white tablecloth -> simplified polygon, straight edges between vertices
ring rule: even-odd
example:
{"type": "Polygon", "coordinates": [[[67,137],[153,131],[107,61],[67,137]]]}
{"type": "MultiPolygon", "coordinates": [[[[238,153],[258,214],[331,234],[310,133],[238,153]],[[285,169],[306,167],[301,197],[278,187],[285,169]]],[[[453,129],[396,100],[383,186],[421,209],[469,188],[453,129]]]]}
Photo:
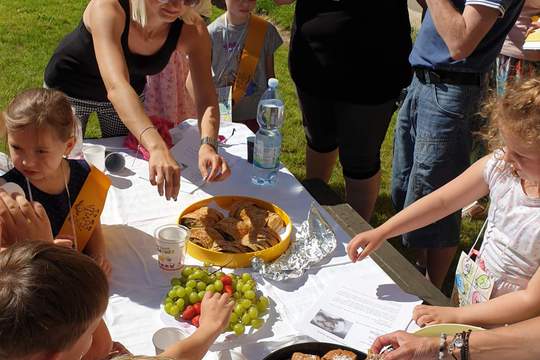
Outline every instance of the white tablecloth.
{"type": "MultiPolygon", "coordinates": [[[[107,245],[107,252],[113,266],[110,300],[105,319],[114,340],[122,342],[132,353],[154,355],[154,349],[151,338],[153,333],[164,325],[160,317],[160,305],[169,287],[171,274],[161,271],[157,265],[155,243],[152,235],[155,228],[163,224],[174,223],[182,209],[196,200],[210,196],[231,194],[253,196],[275,203],[288,213],[296,228],[306,219],[310,205],[315,200],[286,168],[280,168],[277,186],[271,187],[259,187],[251,184],[251,164],[246,162],[246,137],[253,134],[241,124],[223,123],[219,132],[227,138],[235,127],[234,135],[227,141],[228,145],[220,150],[232,166],[232,175],[227,182],[209,184],[192,195],[187,194],[200,183],[201,178],[196,165],[199,136],[195,121],[187,121],[174,130],[174,137],[179,143],[172,149],[176,160],[187,165],[187,169],[182,173],[181,191],[177,201],[166,201],[148,181],[148,162],[133,157],[133,152],[126,151],[126,169],[119,174],[109,174],[113,184],[109,192],[102,218],[107,245]]],[[[228,359],[240,353],[248,359],[261,359],[274,349],[288,343],[299,341],[291,324],[302,316],[302,304],[308,309],[342,271],[355,271],[382,272],[374,262],[368,259],[360,264],[347,264],[344,247],[350,238],[333,220],[329,215],[322,211],[336,233],[338,245],[329,264],[338,264],[312,271],[297,280],[280,283],[273,283],[258,278],[259,286],[272,298],[274,309],[266,325],[254,335],[242,337],[214,346],[206,359],[228,359]],[[235,348],[232,354],[228,351],[218,351],[227,348],[235,348]]],[[[98,139],[90,142],[102,144],[117,152],[122,145],[122,138],[98,139]]],[[[187,259],[191,263],[199,263],[193,259],[187,259]]]]}

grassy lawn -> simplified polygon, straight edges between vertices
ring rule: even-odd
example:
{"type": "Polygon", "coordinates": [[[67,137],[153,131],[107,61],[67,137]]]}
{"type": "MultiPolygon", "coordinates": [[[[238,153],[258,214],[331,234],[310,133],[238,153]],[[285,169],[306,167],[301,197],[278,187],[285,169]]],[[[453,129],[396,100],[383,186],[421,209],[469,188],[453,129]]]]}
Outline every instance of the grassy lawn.
{"type": "MultiPolygon", "coordinates": [[[[14,95],[25,88],[42,86],[44,69],[53,51],[63,36],[74,29],[79,22],[87,0],[62,1],[58,0],[13,0],[0,2],[0,107],[3,109],[14,95]]],[[[300,181],[305,176],[304,161],[305,141],[301,124],[301,116],[296,97],[294,85],[289,76],[287,61],[288,49],[283,45],[276,53],[276,72],[280,82],[281,93],[286,105],[286,121],[283,129],[284,141],[281,160],[300,181]]],[[[383,179],[381,191],[372,224],[377,226],[393,214],[390,196],[390,175],[392,154],[393,120],[382,149],[383,179]]],[[[282,29],[290,29],[294,5],[275,7],[272,0],[258,0],[257,11],[268,16],[282,29]]],[[[470,245],[481,225],[479,222],[464,221],[461,241],[464,246],[470,245]]],[[[338,165],[331,178],[330,186],[342,196],[344,192],[341,169],[338,165]]],[[[100,132],[94,116],[87,129],[87,137],[100,137],[100,132]]],[[[216,9],[214,16],[220,13],[216,9]]]]}

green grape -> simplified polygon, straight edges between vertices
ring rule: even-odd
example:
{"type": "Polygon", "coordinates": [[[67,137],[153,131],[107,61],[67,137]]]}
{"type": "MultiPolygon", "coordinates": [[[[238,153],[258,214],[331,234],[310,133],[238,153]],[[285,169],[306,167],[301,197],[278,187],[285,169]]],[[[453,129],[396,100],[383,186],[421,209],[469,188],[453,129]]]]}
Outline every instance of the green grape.
{"type": "Polygon", "coordinates": [[[244,313],[242,316],[241,321],[243,325],[250,325],[251,323],[252,318],[251,317],[248,313],[244,313]]]}
{"type": "Polygon", "coordinates": [[[197,280],[193,272],[192,274],[191,274],[187,277],[188,281],[191,280],[197,280]]]}
{"type": "Polygon", "coordinates": [[[216,279],[221,279],[221,277],[225,275],[222,271],[219,271],[216,273],[215,274],[216,279]]]}
{"type": "Polygon", "coordinates": [[[164,300],[164,304],[171,303],[173,302],[173,299],[167,296],[164,300]]]}
{"type": "Polygon", "coordinates": [[[246,281],[244,285],[248,285],[253,289],[257,288],[256,287],[256,284],[254,280],[249,280],[247,283],[246,281]]]}
{"type": "Polygon", "coordinates": [[[238,291],[241,291],[244,284],[241,280],[238,280],[236,283],[235,289],[238,291]]]}
{"type": "Polygon", "coordinates": [[[259,315],[259,313],[257,307],[253,306],[251,306],[248,311],[248,313],[252,319],[256,319],[259,315]]]}
{"type": "Polygon", "coordinates": [[[235,290],[238,283],[238,279],[237,281],[235,277],[233,277],[232,280],[232,284],[233,290],[234,288],[235,290]]]}
{"type": "Polygon", "coordinates": [[[256,295],[254,291],[252,290],[248,290],[244,292],[244,297],[247,299],[251,300],[255,299],[256,295]]]}
{"type": "Polygon", "coordinates": [[[243,273],[241,277],[244,282],[246,282],[252,279],[251,275],[248,273],[243,273]]]}
{"type": "Polygon", "coordinates": [[[208,262],[203,262],[203,266],[206,267],[211,267],[212,265],[212,263],[208,262]]]}
{"type": "Polygon", "coordinates": [[[234,292],[233,295],[234,298],[238,300],[239,298],[240,300],[242,296],[240,292],[234,292]]]}
{"type": "Polygon", "coordinates": [[[171,289],[168,293],[168,297],[172,298],[173,299],[178,296],[176,296],[176,291],[173,289],[171,289]]]}
{"type": "Polygon", "coordinates": [[[200,280],[207,284],[212,282],[214,281],[210,281],[210,276],[206,273],[204,272],[200,280]]]}
{"type": "Polygon", "coordinates": [[[172,286],[176,286],[181,285],[181,279],[179,278],[175,278],[171,279],[170,283],[172,286]]]}
{"type": "Polygon", "coordinates": [[[197,282],[194,280],[189,280],[188,282],[187,280],[186,287],[192,288],[193,289],[197,287],[197,282]]]}
{"type": "Polygon", "coordinates": [[[251,286],[248,284],[244,284],[242,288],[242,291],[244,294],[249,291],[252,291],[252,286],[251,286]]]}
{"type": "Polygon", "coordinates": [[[189,300],[190,304],[193,304],[198,302],[199,300],[198,294],[197,293],[193,291],[194,292],[191,292],[189,296],[189,300]]]}
{"type": "Polygon", "coordinates": [[[212,293],[216,292],[216,290],[215,285],[211,284],[206,287],[206,291],[212,292],[212,293]]]}
{"type": "Polygon", "coordinates": [[[262,303],[265,307],[268,307],[269,303],[269,299],[265,296],[260,296],[258,300],[260,302],[258,303],[262,303]]]}
{"type": "Polygon", "coordinates": [[[185,306],[185,300],[184,298],[180,298],[176,300],[175,305],[179,306],[183,311],[183,307],[185,306]]]}
{"type": "Polygon", "coordinates": [[[180,312],[180,308],[176,305],[172,305],[170,308],[170,310],[169,314],[173,316],[177,316],[180,312]]]}
{"type": "Polygon", "coordinates": [[[234,313],[235,313],[239,316],[243,315],[245,313],[246,309],[242,306],[240,304],[236,304],[234,308],[234,313]]]}
{"type": "Polygon", "coordinates": [[[191,287],[187,286],[186,288],[185,286],[185,292],[188,296],[193,290],[193,287],[191,287]]]}
{"type": "Polygon", "coordinates": [[[214,283],[216,280],[216,276],[213,274],[208,277],[208,282],[206,283],[214,283]]]}
{"type": "Polygon", "coordinates": [[[203,291],[199,291],[197,295],[198,295],[198,300],[199,302],[202,301],[206,292],[205,290],[201,290],[203,291]]]}
{"type": "Polygon", "coordinates": [[[252,306],[252,301],[248,299],[241,299],[239,302],[239,304],[247,310],[248,309],[252,306]]]}
{"type": "Polygon", "coordinates": [[[182,271],[182,275],[187,278],[187,277],[193,273],[193,268],[191,267],[184,267],[182,271]]]}
{"type": "Polygon", "coordinates": [[[266,312],[268,305],[267,305],[264,303],[260,301],[256,303],[256,305],[259,312],[259,313],[263,313],[266,312]]]}
{"type": "Polygon", "coordinates": [[[251,320],[251,326],[256,329],[257,329],[261,328],[264,323],[264,321],[265,320],[256,318],[251,320]]]}
{"type": "Polygon", "coordinates": [[[237,323],[239,319],[238,315],[237,315],[234,311],[231,315],[229,322],[229,324],[235,324],[237,323]]]}
{"type": "Polygon", "coordinates": [[[181,287],[178,287],[176,290],[176,296],[182,298],[185,296],[186,292],[185,288],[181,287]]]}
{"type": "Polygon", "coordinates": [[[233,330],[236,335],[242,335],[246,329],[246,327],[244,325],[240,324],[236,324],[235,326],[234,324],[233,330]]]}
{"type": "Polygon", "coordinates": [[[172,315],[171,312],[171,308],[174,304],[172,302],[170,303],[166,303],[164,308],[166,313],[170,315],[172,315]]]}
{"type": "Polygon", "coordinates": [[[196,286],[199,291],[205,290],[207,285],[205,285],[207,284],[201,281],[199,281],[196,286]]]}
{"type": "Polygon", "coordinates": [[[224,286],[222,281],[220,280],[215,280],[213,284],[214,284],[215,289],[217,292],[221,292],[222,291],[224,286]]]}
{"type": "Polygon", "coordinates": [[[192,273],[194,279],[199,280],[203,278],[204,274],[204,272],[202,270],[198,269],[196,270],[195,270],[193,274],[192,273]]]}

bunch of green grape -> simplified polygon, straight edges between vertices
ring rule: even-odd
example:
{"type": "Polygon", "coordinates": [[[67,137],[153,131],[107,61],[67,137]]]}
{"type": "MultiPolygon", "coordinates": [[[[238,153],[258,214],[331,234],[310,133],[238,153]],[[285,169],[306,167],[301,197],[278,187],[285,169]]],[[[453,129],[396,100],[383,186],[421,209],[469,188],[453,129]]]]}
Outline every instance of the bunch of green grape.
{"type": "Polygon", "coordinates": [[[200,312],[201,302],[206,292],[230,293],[236,303],[226,331],[231,331],[238,335],[244,335],[247,325],[257,329],[263,326],[264,322],[263,316],[269,311],[269,299],[257,292],[256,283],[248,272],[239,275],[220,272],[211,272],[206,268],[187,266],[182,269],[180,277],[171,279],[171,286],[164,301],[165,312],[179,320],[181,319],[189,322],[198,327],[200,312]]]}

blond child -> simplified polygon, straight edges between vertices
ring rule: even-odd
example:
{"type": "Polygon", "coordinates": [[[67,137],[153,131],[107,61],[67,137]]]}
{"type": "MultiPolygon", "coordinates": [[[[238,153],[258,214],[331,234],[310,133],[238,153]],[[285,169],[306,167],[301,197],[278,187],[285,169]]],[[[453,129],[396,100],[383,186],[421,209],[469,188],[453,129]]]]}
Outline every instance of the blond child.
{"type": "Polygon", "coordinates": [[[449,322],[464,323],[488,327],[517,322],[537,316],[540,311],[540,213],[540,80],[532,79],[521,83],[510,85],[504,96],[489,103],[485,109],[490,119],[489,130],[489,140],[498,150],[479,160],[454,180],[432,193],[417,201],[375,229],[356,235],[348,245],[348,255],[354,262],[363,259],[378,247],[384,240],[428,225],[489,193],[491,201],[484,238],[476,263],[492,277],[494,285],[490,301],[457,308],[447,307],[418,306],[414,312],[414,318],[419,325],[449,322]]]}
{"type": "Polygon", "coordinates": [[[208,30],[212,41],[212,69],[214,83],[220,95],[220,109],[224,109],[221,103],[228,102],[226,94],[230,94],[232,109],[232,121],[244,123],[255,132],[258,128],[256,118],[257,106],[260,99],[267,86],[267,79],[275,77],[274,64],[274,53],[283,41],[276,28],[271,24],[259,18],[263,25],[258,37],[253,33],[257,33],[256,26],[252,25],[254,15],[252,13],[256,5],[256,0],[226,0],[227,11],[208,26],[208,30]],[[251,68],[245,67],[241,64],[243,53],[247,45],[246,41],[250,36],[254,36],[253,44],[259,42],[252,50],[258,49],[257,58],[254,62],[255,66],[251,68]],[[247,79],[239,86],[238,78],[247,79]]]}
{"type": "MultiPolygon", "coordinates": [[[[43,360],[47,359],[68,360],[85,358],[92,343],[92,335],[101,322],[101,318],[107,307],[109,290],[105,274],[90,258],[70,249],[39,241],[33,242],[19,242],[0,253],[0,307],[2,311],[0,318],[0,358],[14,360],[43,360]]],[[[207,293],[202,302],[200,326],[192,336],[173,345],[162,354],[166,358],[181,360],[198,360],[202,358],[210,346],[228,323],[233,304],[227,294],[213,294],[207,293]]]]}

